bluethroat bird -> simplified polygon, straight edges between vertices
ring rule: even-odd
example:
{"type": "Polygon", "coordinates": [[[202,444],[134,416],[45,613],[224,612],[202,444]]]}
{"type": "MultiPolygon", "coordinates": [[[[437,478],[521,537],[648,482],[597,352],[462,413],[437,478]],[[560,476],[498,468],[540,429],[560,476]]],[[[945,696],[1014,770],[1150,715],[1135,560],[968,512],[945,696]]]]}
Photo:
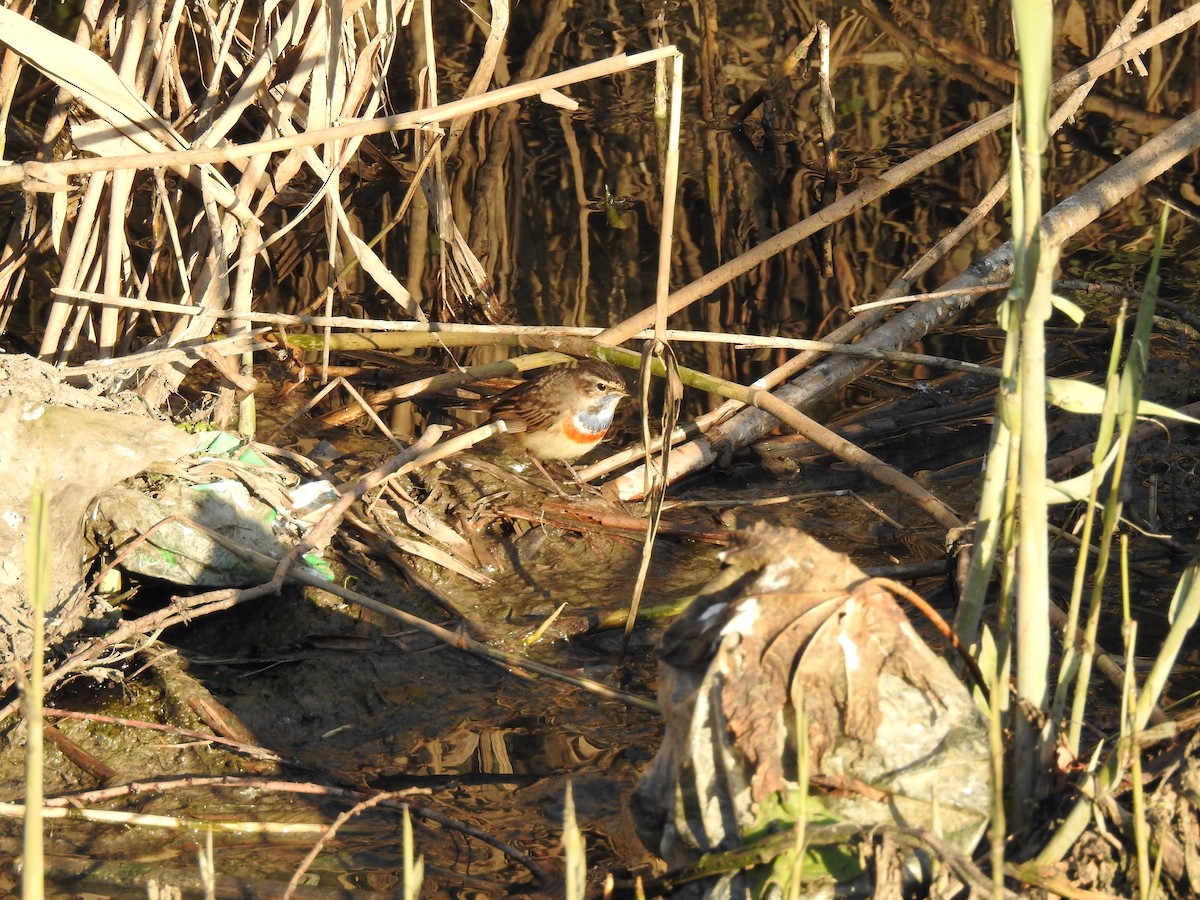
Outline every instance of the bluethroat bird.
{"type": "Polygon", "coordinates": [[[488,401],[486,407],[490,411],[490,421],[503,420],[522,448],[536,459],[570,462],[596,447],[604,437],[612,422],[616,407],[622,398],[629,396],[623,377],[617,368],[603,361],[587,360],[572,368],[558,367],[526,381],[488,401]]]}

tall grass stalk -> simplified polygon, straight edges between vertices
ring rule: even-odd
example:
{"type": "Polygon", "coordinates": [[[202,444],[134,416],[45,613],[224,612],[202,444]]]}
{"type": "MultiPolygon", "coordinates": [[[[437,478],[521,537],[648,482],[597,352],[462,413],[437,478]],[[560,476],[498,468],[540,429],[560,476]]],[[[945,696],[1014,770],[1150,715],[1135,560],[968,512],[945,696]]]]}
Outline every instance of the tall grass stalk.
{"type": "Polygon", "coordinates": [[[565,859],[565,900],[584,900],[587,893],[587,880],[586,851],[584,839],[578,827],[575,815],[572,784],[568,782],[564,806],[562,841],[565,859]]]}
{"type": "MultiPolygon", "coordinates": [[[[1090,547],[1095,524],[1100,490],[1105,481],[1105,461],[1113,444],[1117,411],[1119,375],[1118,368],[1123,340],[1126,303],[1122,301],[1114,331],[1113,344],[1106,381],[1105,401],[1101,412],[1097,438],[1092,458],[1093,475],[1079,537],[1081,548],[1090,547]]],[[[1081,551],[1076,563],[1063,638],[1064,651],[1051,712],[1053,722],[1061,722],[1071,685],[1080,667],[1080,649],[1078,635],[1078,625],[1085,579],[1088,570],[1089,554],[1081,551]]],[[[1079,752],[1079,740],[1082,720],[1073,717],[1068,727],[1067,746],[1072,755],[1077,756],[1079,752]]],[[[1098,610],[1098,596],[1093,592],[1091,610],[1098,610]]],[[[1100,576],[1094,584],[1094,592],[1103,581],[1100,576]]]]}
{"type": "MultiPolygon", "coordinates": [[[[955,631],[966,645],[976,649],[980,634],[980,623],[999,546],[1010,546],[1007,540],[1002,541],[1002,534],[1012,506],[1009,500],[1009,458],[1013,443],[1013,434],[1007,423],[1009,419],[1002,412],[996,417],[990,440],[977,512],[977,522],[965,588],[955,618],[955,631]]],[[[1017,345],[1016,340],[1005,343],[999,404],[1007,403],[1012,394],[1008,387],[1012,383],[1017,345]]],[[[1007,688],[998,691],[995,683],[988,686],[993,696],[1007,694],[1007,688]]]]}
{"type": "Polygon", "coordinates": [[[989,825],[989,854],[992,872],[993,889],[996,896],[1004,896],[1005,854],[1007,831],[1007,817],[1004,806],[1004,769],[1005,747],[1004,705],[1007,698],[1007,690],[999,690],[998,686],[1007,684],[1009,670],[1007,665],[1008,655],[995,652],[995,669],[984,668],[985,672],[995,675],[989,688],[991,697],[988,706],[988,735],[992,782],[991,815],[989,825]]]}
{"type": "Polygon", "coordinates": [[[44,614],[50,590],[51,569],[50,550],[50,513],[47,493],[42,483],[33,490],[30,517],[30,537],[28,545],[28,583],[32,622],[31,636],[32,640],[28,677],[22,680],[23,710],[27,729],[23,845],[22,895],[25,900],[39,900],[43,895],[44,852],[42,811],[43,801],[43,720],[42,705],[44,650],[44,614]]]}
{"type": "Polygon", "coordinates": [[[422,856],[417,856],[415,850],[411,816],[407,805],[403,811],[402,838],[402,847],[404,867],[403,900],[416,900],[420,897],[423,884],[424,866],[424,860],[422,856]]]}
{"type": "MultiPolygon", "coordinates": [[[[1067,728],[1067,747],[1074,754],[1078,755],[1092,666],[1095,655],[1095,645],[1103,604],[1104,589],[1116,526],[1119,521],[1121,506],[1117,491],[1122,467],[1123,450],[1118,450],[1118,459],[1112,470],[1110,479],[1111,493],[1103,507],[1100,540],[1095,568],[1092,574],[1092,586],[1087,619],[1082,640],[1071,642],[1078,646],[1079,664],[1075,666],[1073,657],[1065,659],[1065,665],[1059,678],[1064,680],[1072,674],[1075,678],[1074,693],[1070,718],[1067,728]]],[[[1085,557],[1078,562],[1081,567],[1086,565],[1086,551],[1081,551],[1085,557]]],[[[1123,440],[1118,437],[1118,448],[1123,440]]],[[[1073,646],[1071,653],[1077,652],[1073,646]]]]}
{"type": "Polygon", "coordinates": [[[1144,791],[1142,781],[1141,750],[1138,736],[1134,730],[1134,715],[1139,694],[1136,678],[1137,621],[1132,617],[1130,605],[1129,562],[1128,534],[1122,534],[1119,539],[1121,571],[1121,591],[1126,660],[1125,679],[1122,696],[1121,730],[1123,739],[1128,738],[1129,762],[1131,773],[1132,827],[1136,856],[1139,897],[1148,900],[1153,892],[1150,871],[1149,846],[1144,791]]]}
{"type": "MultiPolygon", "coordinates": [[[[1137,410],[1141,397],[1160,279],[1159,268],[1165,241],[1169,211],[1164,205],[1126,362],[1117,387],[1117,403],[1116,420],[1119,430],[1116,442],[1116,457],[1109,477],[1110,489],[1109,498],[1105,505],[1101,541],[1078,670],[1075,675],[1074,694],[1068,737],[1068,747],[1077,754],[1099,623],[1103,582],[1112,541],[1122,507],[1119,490],[1129,438],[1135,423],[1137,410]]],[[[1070,674],[1064,670],[1064,678],[1070,674]]]]}
{"type": "Polygon", "coordinates": [[[955,618],[955,632],[974,650],[989,680],[989,745],[992,758],[992,809],[989,827],[990,859],[996,892],[1003,894],[1007,818],[1004,807],[1005,779],[1005,711],[1009,694],[1011,630],[1015,571],[1009,550],[1014,546],[1016,479],[1008,476],[1016,472],[1019,443],[1010,424],[1018,419],[1015,390],[1019,343],[1019,308],[1009,301],[1000,307],[1000,323],[1009,337],[1004,346],[997,410],[987,455],[966,586],[955,618]],[[980,631],[982,612],[1000,548],[1004,548],[1001,570],[998,625],[994,641],[980,631]]]}
{"type": "Polygon", "coordinates": [[[1168,616],[1171,627],[1150,670],[1145,677],[1135,712],[1135,724],[1138,730],[1145,728],[1168,680],[1184,641],[1200,616],[1200,565],[1193,563],[1182,576],[1171,604],[1168,616]]]}
{"type": "Polygon", "coordinates": [[[1020,322],[1017,378],[1018,426],[1018,463],[1016,643],[1020,649],[1015,670],[1019,709],[1028,706],[1034,714],[1017,714],[1014,723],[1015,743],[1013,797],[1014,824],[1020,828],[1027,822],[1031,803],[1041,791],[1053,744],[1049,719],[1038,714],[1048,710],[1048,669],[1050,650],[1046,475],[1045,354],[1044,326],[1051,313],[1052,279],[1058,255],[1057,245],[1042,245],[1041,230],[1044,155],[1047,147],[1053,34],[1052,6],[1044,0],[1013,0],[1013,15],[1020,57],[1019,105],[1014,135],[1013,180],[1015,268],[1009,302],[1018,305],[1020,322]]]}
{"type": "Polygon", "coordinates": [[[656,118],[667,114],[665,141],[661,165],[663,201],[659,233],[654,336],[643,348],[640,373],[643,444],[647,448],[645,493],[649,496],[648,525],[637,577],[632,594],[621,647],[621,659],[625,655],[649,574],[669,476],[670,446],[663,447],[660,454],[661,466],[656,476],[652,476],[649,388],[651,366],[656,359],[665,368],[667,386],[659,428],[660,435],[674,432],[682,397],[682,386],[674,353],[665,337],[669,317],[667,300],[670,293],[670,275],[678,185],[680,136],[683,83],[683,55],[677,52],[671,57],[670,78],[666,81],[666,59],[662,60],[657,72],[655,99],[656,118]]]}
{"type": "Polygon", "coordinates": [[[809,797],[811,773],[810,758],[809,725],[805,709],[805,696],[802,683],[798,678],[795,683],[795,727],[797,762],[797,802],[796,823],[794,827],[794,858],[787,893],[788,900],[800,900],[803,881],[803,869],[805,853],[807,819],[809,814],[809,797]]]}

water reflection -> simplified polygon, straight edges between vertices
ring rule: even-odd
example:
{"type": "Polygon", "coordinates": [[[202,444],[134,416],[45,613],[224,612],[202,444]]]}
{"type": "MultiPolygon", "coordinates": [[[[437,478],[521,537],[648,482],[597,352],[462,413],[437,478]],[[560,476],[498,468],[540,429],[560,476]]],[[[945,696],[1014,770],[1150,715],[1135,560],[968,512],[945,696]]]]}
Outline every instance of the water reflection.
{"type": "Polygon", "coordinates": [[[497,775],[565,773],[596,764],[615,751],[592,743],[599,735],[560,732],[549,722],[531,722],[525,727],[493,727],[485,723],[465,720],[459,726],[439,736],[417,740],[410,753],[396,756],[394,762],[399,769],[411,776],[481,774],[497,775]]]}

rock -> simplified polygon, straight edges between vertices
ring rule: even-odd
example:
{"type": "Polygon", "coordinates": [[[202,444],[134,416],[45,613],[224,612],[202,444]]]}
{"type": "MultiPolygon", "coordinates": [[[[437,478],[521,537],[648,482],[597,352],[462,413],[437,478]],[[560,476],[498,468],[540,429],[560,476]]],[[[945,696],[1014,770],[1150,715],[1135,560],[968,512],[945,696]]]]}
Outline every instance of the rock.
{"type": "Polygon", "coordinates": [[[75,395],[68,402],[95,405],[98,401],[85,392],[58,385],[52,368],[29,358],[7,357],[0,366],[0,484],[0,617],[21,648],[27,643],[30,603],[27,591],[31,504],[37,486],[44,485],[50,516],[50,596],[47,600],[47,644],[78,627],[81,611],[71,609],[71,600],[82,587],[83,566],[89,554],[81,526],[89,504],[99,492],[141,471],[155,461],[174,459],[188,452],[196,439],[171,425],[142,416],[48,403],[47,396],[62,402],[65,392],[75,395]]]}
{"type": "MultiPolygon", "coordinates": [[[[807,724],[810,768],[809,810],[820,809],[823,823],[894,824],[928,831],[968,854],[986,827],[990,798],[990,768],[985,719],[947,664],[924,643],[890,593],[842,556],[796,530],[761,525],[747,532],[726,556],[727,568],[666,632],[660,653],[660,701],[667,724],[663,745],[635,791],[634,810],[643,840],[674,868],[692,866],[705,854],[736,850],[756,837],[792,828],[797,796],[796,706],[802,696],[807,724]]],[[[762,878],[747,870],[709,880],[703,896],[736,896],[762,878]]],[[[857,873],[852,852],[841,856],[842,870],[830,873],[834,881],[857,873]]],[[[792,870],[789,862],[774,867],[775,878],[792,870]]]]}

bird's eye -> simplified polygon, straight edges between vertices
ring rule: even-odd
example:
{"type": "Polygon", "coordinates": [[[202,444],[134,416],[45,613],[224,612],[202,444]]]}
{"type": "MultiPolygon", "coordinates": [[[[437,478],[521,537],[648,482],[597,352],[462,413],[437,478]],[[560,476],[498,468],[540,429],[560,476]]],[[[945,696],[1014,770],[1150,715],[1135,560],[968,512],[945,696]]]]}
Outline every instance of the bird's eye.
{"type": "Polygon", "coordinates": [[[609,384],[603,381],[599,381],[595,384],[597,389],[602,392],[607,392],[612,388],[609,384]]]}

